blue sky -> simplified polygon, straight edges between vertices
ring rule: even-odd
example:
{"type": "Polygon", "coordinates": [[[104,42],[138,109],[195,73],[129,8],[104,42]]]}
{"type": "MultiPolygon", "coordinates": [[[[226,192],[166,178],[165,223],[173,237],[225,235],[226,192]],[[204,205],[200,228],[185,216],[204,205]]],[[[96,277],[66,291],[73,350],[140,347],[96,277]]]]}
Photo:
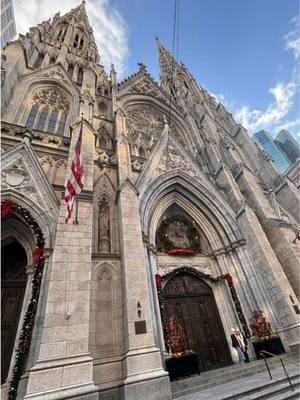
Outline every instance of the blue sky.
{"type": "MultiPolygon", "coordinates": [[[[217,97],[237,119],[248,128],[250,134],[260,129],[267,129],[274,135],[282,128],[288,128],[299,140],[300,136],[299,94],[299,66],[300,52],[298,0],[179,0],[179,42],[178,57],[190,70],[198,82],[217,97]]],[[[121,79],[136,71],[138,62],[143,62],[155,79],[159,80],[159,67],[155,36],[156,34],[169,50],[172,46],[172,29],[174,0],[87,0],[87,8],[103,62],[107,68],[111,61],[115,64],[121,79]]],[[[79,4],[77,0],[65,0],[62,5],[60,0],[52,0],[50,5],[47,0],[15,0],[15,11],[19,32],[52,15],[61,8],[62,13],[79,4]]]]}

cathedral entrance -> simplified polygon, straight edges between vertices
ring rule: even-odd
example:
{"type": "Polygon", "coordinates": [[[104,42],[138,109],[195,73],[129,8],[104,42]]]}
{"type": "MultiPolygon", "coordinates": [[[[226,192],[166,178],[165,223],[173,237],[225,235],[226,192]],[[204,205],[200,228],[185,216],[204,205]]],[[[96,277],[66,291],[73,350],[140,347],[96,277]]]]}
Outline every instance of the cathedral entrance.
{"type": "Polygon", "coordinates": [[[231,364],[231,358],[222,325],[211,288],[196,276],[188,273],[181,273],[176,275],[167,282],[163,290],[165,305],[166,316],[168,321],[173,315],[182,327],[185,333],[186,349],[191,349],[197,353],[200,366],[200,370],[204,371],[225,366],[231,364]]]}
{"type": "Polygon", "coordinates": [[[27,257],[24,249],[16,240],[10,237],[6,239],[4,244],[2,244],[2,254],[1,273],[2,277],[1,284],[1,322],[2,326],[1,335],[1,384],[4,383],[7,377],[16,337],[19,320],[23,302],[27,278],[25,268],[27,264],[27,257]]]}

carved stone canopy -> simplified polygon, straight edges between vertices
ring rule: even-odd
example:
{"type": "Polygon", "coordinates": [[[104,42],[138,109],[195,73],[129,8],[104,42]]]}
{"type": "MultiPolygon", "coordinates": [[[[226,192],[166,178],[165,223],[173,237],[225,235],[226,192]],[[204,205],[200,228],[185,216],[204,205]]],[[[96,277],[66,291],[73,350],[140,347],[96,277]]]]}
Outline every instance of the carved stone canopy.
{"type": "Polygon", "coordinates": [[[69,109],[69,102],[66,96],[59,90],[55,88],[50,88],[46,89],[42,89],[34,93],[33,98],[34,103],[39,107],[52,108],[53,110],[67,112],[69,109]]]}

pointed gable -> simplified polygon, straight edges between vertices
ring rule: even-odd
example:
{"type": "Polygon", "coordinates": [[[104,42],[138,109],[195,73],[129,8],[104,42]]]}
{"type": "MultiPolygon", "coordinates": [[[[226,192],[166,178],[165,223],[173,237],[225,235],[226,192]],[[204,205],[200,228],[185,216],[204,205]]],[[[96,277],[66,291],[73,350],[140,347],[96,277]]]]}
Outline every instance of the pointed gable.
{"type": "Polygon", "coordinates": [[[5,197],[14,194],[34,204],[37,210],[47,213],[53,217],[57,217],[59,208],[59,202],[54,192],[32,147],[29,143],[23,142],[2,153],[2,163],[1,184],[2,196],[5,197]]]}

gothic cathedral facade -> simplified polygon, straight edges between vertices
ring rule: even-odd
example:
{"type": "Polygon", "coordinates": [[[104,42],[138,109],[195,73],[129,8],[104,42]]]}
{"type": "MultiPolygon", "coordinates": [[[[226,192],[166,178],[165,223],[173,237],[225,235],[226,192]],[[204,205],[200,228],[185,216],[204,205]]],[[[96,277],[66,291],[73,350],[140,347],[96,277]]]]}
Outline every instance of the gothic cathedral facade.
{"type": "MultiPolygon", "coordinates": [[[[184,349],[197,352],[201,371],[233,364],[235,356],[230,341],[231,328],[238,326],[250,338],[251,332],[249,326],[253,310],[262,310],[273,331],[278,334],[287,353],[297,351],[299,344],[299,270],[299,192],[293,183],[278,172],[265,152],[251,141],[244,127],[236,123],[230,113],[198,84],[185,66],[177,62],[158,40],[160,84],[155,82],[141,63],[136,73],[119,83],[113,65],[108,77],[101,63],[83,2],[62,17],[59,13],[7,45],[2,54],[1,76],[2,94],[2,385],[3,399],[139,399],[160,400],[172,398],[169,377],[164,365],[165,354],[174,350],[168,341],[168,323],[175,318],[184,331],[184,349]],[[83,130],[82,150],[85,184],[70,222],[65,224],[64,186],[81,126],[83,130]]],[[[252,346],[249,357],[254,358],[252,346]]]]}

